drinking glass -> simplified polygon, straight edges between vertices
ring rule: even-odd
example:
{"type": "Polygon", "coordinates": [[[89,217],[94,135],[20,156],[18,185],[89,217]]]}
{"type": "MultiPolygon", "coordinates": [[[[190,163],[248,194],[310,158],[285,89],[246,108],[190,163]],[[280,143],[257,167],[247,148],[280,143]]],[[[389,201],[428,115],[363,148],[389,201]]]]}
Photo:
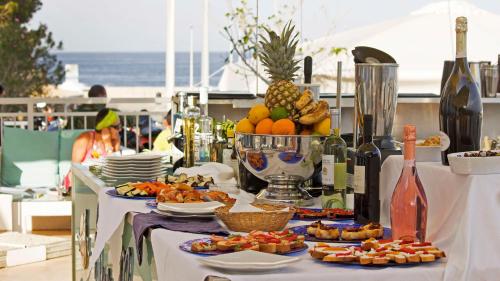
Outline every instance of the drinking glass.
{"type": "Polygon", "coordinates": [[[485,97],[496,97],[496,93],[498,82],[499,77],[498,68],[496,65],[483,65],[480,70],[481,76],[481,88],[482,96],[485,97]]]}

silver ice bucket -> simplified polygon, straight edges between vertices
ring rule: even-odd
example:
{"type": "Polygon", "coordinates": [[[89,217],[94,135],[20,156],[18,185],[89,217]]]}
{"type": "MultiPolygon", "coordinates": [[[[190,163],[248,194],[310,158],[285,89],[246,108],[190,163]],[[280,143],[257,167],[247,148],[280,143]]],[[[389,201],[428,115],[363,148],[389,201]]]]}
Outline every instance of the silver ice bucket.
{"type": "Polygon", "coordinates": [[[385,137],[391,136],[396,112],[398,91],[398,64],[374,63],[359,63],[355,65],[355,108],[357,124],[357,132],[363,132],[362,125],[362,115],[369,114],[373,116],[373,128],[374,136],[385,137]]]}

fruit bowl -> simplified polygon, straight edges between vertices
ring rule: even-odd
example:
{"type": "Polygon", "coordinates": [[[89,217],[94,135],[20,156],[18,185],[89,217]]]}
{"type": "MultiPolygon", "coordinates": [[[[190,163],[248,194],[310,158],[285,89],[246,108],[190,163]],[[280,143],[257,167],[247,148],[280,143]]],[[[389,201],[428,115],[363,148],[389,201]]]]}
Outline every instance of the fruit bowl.
{"type": "Polygon", "coordinates": [[[235,144],[238,159],[243,166],[255,176],[265,181],[267,176],[276,175],[299,176],[307,180],[313,176],[315,169],[321,165],[322,147],[321,137],[309,135],[262,135],[254,134],[236,133],[236,139],[235,144]]]}

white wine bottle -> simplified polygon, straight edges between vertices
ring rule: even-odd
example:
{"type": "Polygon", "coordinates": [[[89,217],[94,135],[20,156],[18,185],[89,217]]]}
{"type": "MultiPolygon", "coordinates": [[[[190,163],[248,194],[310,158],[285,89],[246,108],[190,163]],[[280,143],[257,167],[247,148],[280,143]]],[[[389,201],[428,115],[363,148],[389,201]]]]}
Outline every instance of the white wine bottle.
{"type": "Polygon", "coordinates": [[[347,167],[346,163],[347,155],[347,147],[346,142],[340,137],[340,111],[337,109],[331,109],[331,127],[330,131],[331,135],[325,140],[323,149],[322,162],[322,181],[323,191],[321,196],[322,206],[324,208],[345,208],[346,196],[346,187],[347,167]]]}

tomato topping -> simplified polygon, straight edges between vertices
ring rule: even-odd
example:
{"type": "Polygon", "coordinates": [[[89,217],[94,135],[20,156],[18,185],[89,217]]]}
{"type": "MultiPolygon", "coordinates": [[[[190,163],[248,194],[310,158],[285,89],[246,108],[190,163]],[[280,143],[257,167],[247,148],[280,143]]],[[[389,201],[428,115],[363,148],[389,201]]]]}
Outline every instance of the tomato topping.
{"type": "Polygon", "coordinates": [[[376,252],[381,252],[387,249],[385,247],[381,247],[381,248],[376,249],[376,252]]]}
{"type": "Polygon", "coordinates": [[[250,248],[254,245],[250,243],[246,243],[241,246],[241,247],[245,249],[250,248]]]}
{"type": "Polygon", "coordinates": [[[404,240],[400,243],[401,245],[406,244],[411,244],[415,241],[411,240],[404,240]]]}
{"type": "Polygon", "coordinates": [[[335,255],[340,257],[341,256],[349,256],[352,254],[350,253],[336,253],[335,255]]]}
{"type": "Polygon", "coordinates": [[[283,237],[284,240],[291,241],[296,240],[298,236],[297,234],[293,234],[285,237],[283,237]]]}
{"type": "Polygon", "coordinates": [[[276,238],[269,238],[264,240],[266,241],[264,242],[269,243],[274,243],[278,244],[282,241],[276,238]]]}
{"type": "Polygon", "coordinates": [[[399,251],[404,252],[410,254],[415,254],[416,252],[415,250],[407,248],[401,248],[401,250],[399,251]]]}
{"type": "Polygon", "coordinates": [[[393,242],[393,240],[391,239],[386,239],[384,240],[379,240],[379,243],[383,244],[393,242]]]}

